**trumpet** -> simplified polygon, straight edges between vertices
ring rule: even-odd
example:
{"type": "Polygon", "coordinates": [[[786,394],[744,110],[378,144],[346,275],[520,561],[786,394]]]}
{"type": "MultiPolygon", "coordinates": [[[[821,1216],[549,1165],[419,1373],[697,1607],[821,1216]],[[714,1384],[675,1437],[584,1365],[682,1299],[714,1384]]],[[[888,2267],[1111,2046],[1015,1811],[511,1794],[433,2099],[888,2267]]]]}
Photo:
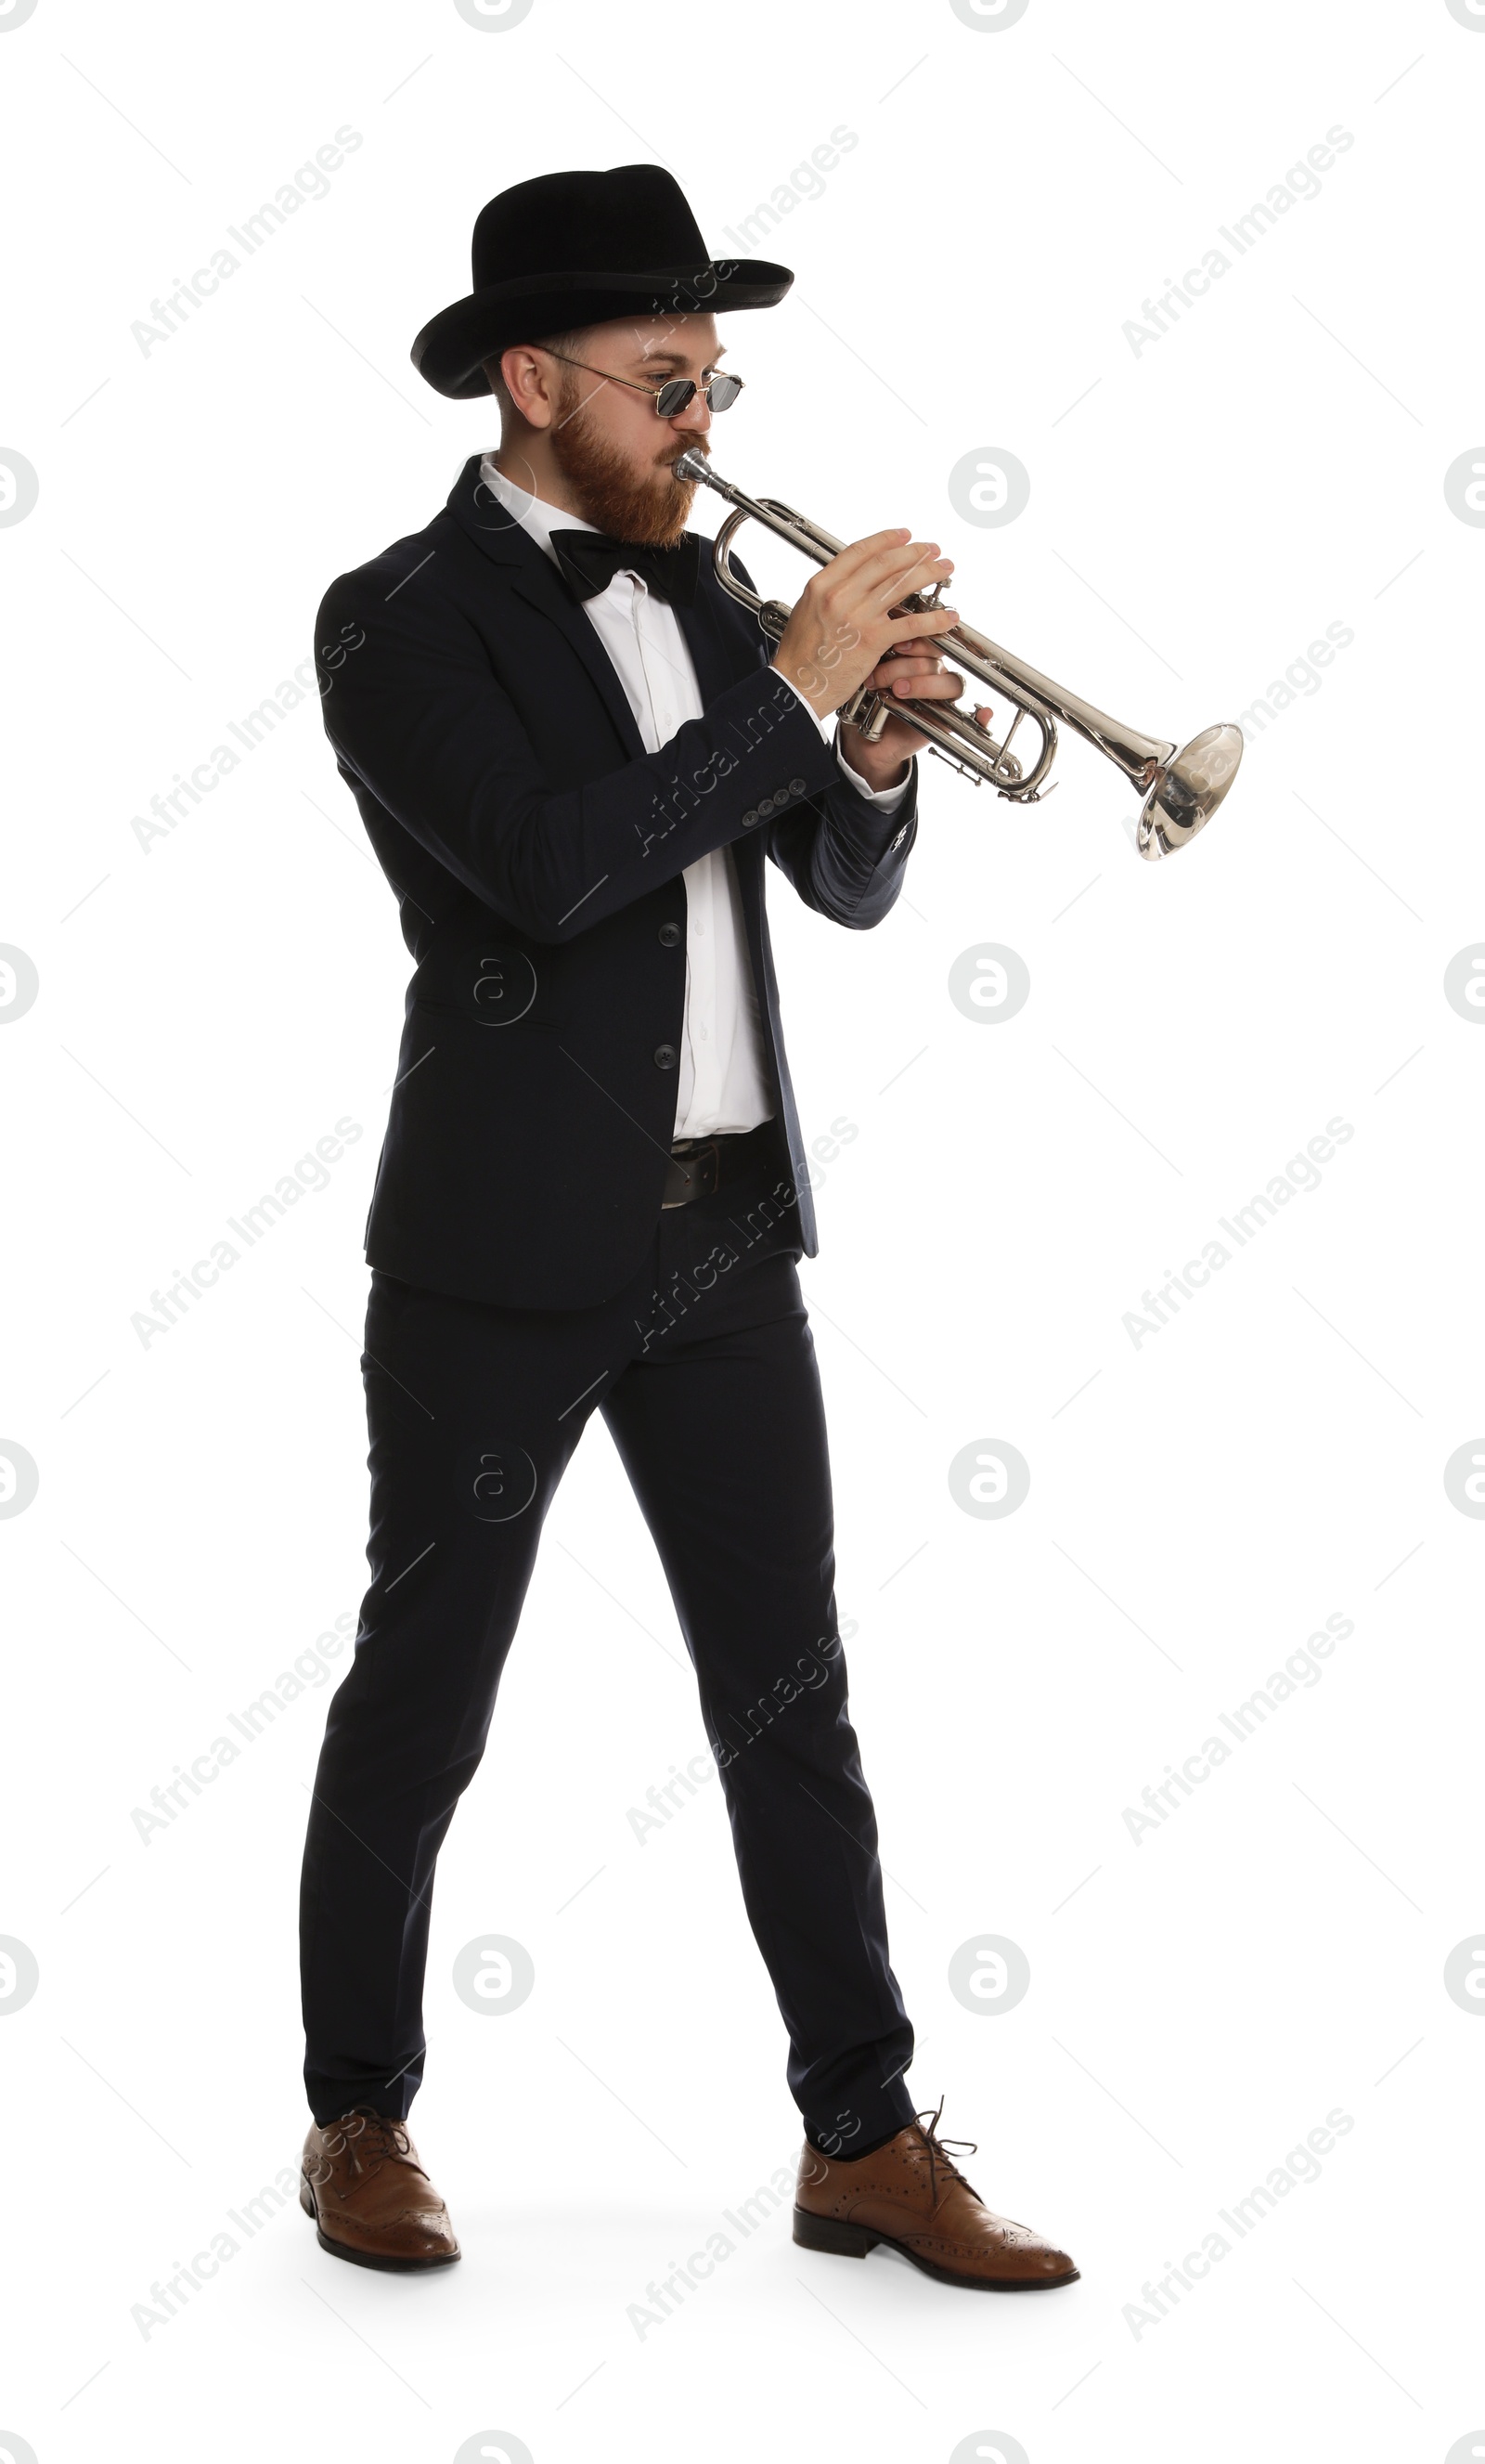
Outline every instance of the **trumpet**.
{"type": "MultiPolygon", "coordinates": [[[[942,651],[1015,706],[1015,716],[1000,740],[961,705],[907,697],[886,699],[863,685],[839,713],[873,742],[893,713],[906,716],[928,740],[930,750],[978,785],[988,781],[1004,799],[1032,803],[1053,789],[1045,784],[1057,752],[1059,721],[1112,761],[1144,795],[1136,837],[1140,855],[1154,861],[1189,844],[1220,805],[1237,772],[1244,744],[1238,726],[1226,722],[1205,728],[1183,748],[1127,728],[962,623],[913,644],[942,651]],[[1040,733],[1035,757],[1027,766],[1009,747],[1028,715],[1040,733]]],[[[823,566],[846,544],[778,498],[752,498],[713,470],[709,459],[692,448],[672,464],[676,477],[709,486],[733,507],[715,537],[713,560],[716,578],[732,598],[753,613],[767,637],[780,640],[793,609],[781,600],[761,600],[731,567],[732,539],[747,521],[754,520],[823,566]]],[[[931,610],[943,586],[940,583],[931,594],[912,593],[897,612],[931,610]]]]}

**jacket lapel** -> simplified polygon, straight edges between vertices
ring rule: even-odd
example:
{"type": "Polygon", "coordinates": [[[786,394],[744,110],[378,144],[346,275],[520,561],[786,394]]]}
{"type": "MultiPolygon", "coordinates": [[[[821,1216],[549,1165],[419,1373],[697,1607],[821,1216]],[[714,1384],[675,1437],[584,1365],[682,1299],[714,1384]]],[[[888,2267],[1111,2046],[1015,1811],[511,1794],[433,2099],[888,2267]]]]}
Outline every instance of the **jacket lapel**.
{"type": "MultiPolygon", "coordinates": [[[[678,605],[676,612],[694,666],[704,708],[719,693],[750,672],[756,652],[743,649],[723,626],[719,585],[715,583],[707,554],[694,605],[678,605]]],[[[730,843],[737,877],[754,988],[765,1022],[765,1037],[774,1048],[776,1069],[778,1044],[777,1004],[767,935],[764,891],[764,830],[753,830],[730,843]]]]}
{"type": "Polygon", "coordinates": [[[694,666],[703,710],[729,685],[738,681],[749,671],[733,644],[728,644],[722,629],[715,596],[716,586],[710,576],[709,557],[704,557],[703,571],[698,581],[696,599],[692,605],[677,604],[675,612],[694,666]]]}
{"type": "MultiPolygon", "coordinates": [[[[695,670],[703,709],[724,689],[750,673],[753,653],[740,650],[735,635],[730,639],[721,620],[720,586],[714,582],[709,546],[703,549],[703,566],[693,605],[678,605],[675,611],[695,670]]],[[[770,972],[764,954],[763,833],[755,831],[731,843],[740,892],[754,982],[761,1001],[770,972]]]]}
{"type": "Polygon", "coordinates": [[[593,626],[546,553],[494,497],[479,477],[479,454],[467,461],[448,500],[448,509],[464,531],[494,563],[510,572],[513,587],[529,605],[557,626],[581,662],[601,699],[631,759],[643,758],[644,748],[622,686],[593,626]]]}
{"type": "MultiPolygon", "coordinates": [[[[557,627],[588,672],[631,759],[642,759],[645,750],[622,684],[595,628],[548,556],[479,479],[479,454],[467,461],[448,500],[448,510],[490,560],[509,573],[513,589],[534,609],[557,627]]],[[[693,605],[678,605],[675,611],[693,663],[703,709],[727,687],[749,672],[750,659],[724,628],[709,556],[704,549],[696,598],[693,605]]],[[[754,837],[733,844],[754,970],[763,982],[761,851],[754,837]]]]}

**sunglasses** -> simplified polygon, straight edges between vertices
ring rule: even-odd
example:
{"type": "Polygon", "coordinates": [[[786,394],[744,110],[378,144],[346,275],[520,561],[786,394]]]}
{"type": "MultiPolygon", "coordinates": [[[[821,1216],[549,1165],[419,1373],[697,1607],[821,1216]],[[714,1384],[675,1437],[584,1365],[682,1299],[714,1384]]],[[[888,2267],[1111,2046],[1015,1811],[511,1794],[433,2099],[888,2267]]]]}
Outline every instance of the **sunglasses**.
{"type": "Polygon", "coordinates": [[[688,408],[699,389],[704,394],[710,412],[716,414],[731,407],[744,388],[744,379],[727,372],[713,372],[700,387],[693,379],[672,379],[656,387],[622,378],[569,358],[564,354],[553,351],[548,354],[566,363],[649,395],[661,419],[672,419],[688,408]]]}

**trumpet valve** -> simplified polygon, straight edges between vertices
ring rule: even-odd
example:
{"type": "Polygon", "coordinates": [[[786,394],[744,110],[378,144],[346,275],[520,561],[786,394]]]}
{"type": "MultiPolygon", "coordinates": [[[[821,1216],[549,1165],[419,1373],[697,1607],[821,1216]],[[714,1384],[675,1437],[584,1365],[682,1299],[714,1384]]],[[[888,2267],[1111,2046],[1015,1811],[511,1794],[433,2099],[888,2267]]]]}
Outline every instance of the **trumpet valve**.
{"type": "Polygon", "coordinates": [[[880,739],[890,713],[887,703],[876,693],[863,685],[840,712],[841,722],[856,727],[866,742],[875,743],[880,739]]]}

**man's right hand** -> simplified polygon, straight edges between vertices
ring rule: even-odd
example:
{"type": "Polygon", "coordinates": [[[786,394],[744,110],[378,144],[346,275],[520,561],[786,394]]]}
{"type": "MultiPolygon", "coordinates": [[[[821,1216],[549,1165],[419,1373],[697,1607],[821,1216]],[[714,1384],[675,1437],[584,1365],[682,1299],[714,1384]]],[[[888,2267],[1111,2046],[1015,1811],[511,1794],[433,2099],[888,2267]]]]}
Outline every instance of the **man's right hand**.
{"type": "Polygon", "coordinates": [[[921,636],[944,632],[955,623],[957,610],[944,606],[896,617],[888,612],[912,591],[929,591],[952,573],[952,561],[941,556],[937,544],[913,541],[905,528],[879,532],[847,546],[811,578],[795,605],[771,664],[801,692],[820,718],[843,705],[889,651],[921,636]]]}

